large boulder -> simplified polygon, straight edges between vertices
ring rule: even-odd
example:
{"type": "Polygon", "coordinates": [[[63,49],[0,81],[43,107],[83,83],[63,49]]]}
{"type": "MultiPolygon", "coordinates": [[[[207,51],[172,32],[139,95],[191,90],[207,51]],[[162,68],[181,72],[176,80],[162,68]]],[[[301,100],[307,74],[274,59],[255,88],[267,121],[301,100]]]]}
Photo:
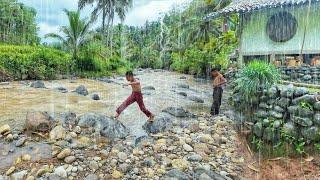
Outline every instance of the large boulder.
{"type": "Polygon", "coordinates": [[[197,96],[189,96],[189,99],[192,101],[199,103],[204,103],[204,100],[197,96]]]}
{"type": "Polygon", "coordinates": [[[88,95],[88,91],[87,88],[83,85],[81,85],[77,87],[75,91],[77,93],[81,95],[86,96],[88,95]]]}
{"type": "Polygon", "coordinates": [[[87,113],[78,118],[78,126],[88,128],[94,128],[95,132],[99,132],[101,136],[107,137],[111,139],[120,138],[124,138],[128,136],[129,134],[129,130],[119,121],[109,117],[103,115],[92,113],[87,113]]]}
{"type": "Polygon", "coordinates": [[[227,179],[223,177],[219,174],[211,170],[206,169],[202,167],[199,167],[195,168],[194,172],[194,176],[196,180],[198,180],[203,179],[200,177],[204,177],[205,174],[207,176],[205,177],[210,177],[210,179],[215,180],[223,180],[227,179]]]}
{"type": "Polygon", "coordinates": [[[262,137],[263,133],[263,126],[262,122],[257,122],[253,127],[253,132],[256,136],[261,137],[262,137]]]}
{"type": "Polygon", "coordinates": [[[159,116],[155,118],[154,122],[150,123],[150,122],[145,123],[143,127],[146,131],[146,132],[151,133],[158,133],[167,131],[172,128],[173,124],[172,119],[168,116],[164,114],[160,114],[159,116]]]}
{"type": "Polygon", "coordinates": [[[313,123],[311,119],[311,118],[306,117],[302,117],[296,116],[292,115],[294,116],[291,116],[291,120],[296,123],[302,126],[307,127],[311,126],[313,123]]]}
{"type": "Polygon", "coordinates": [[[320,126],[320,113],[316,113],[314,116],[313,120],[316,125],[320,126]]]}
{"type": "Polygon", "coordinates": [[[156,89],[152,86],[146,86],[141,89],[145,90],[154,90],[156,89]]]}
{"type": "Polygon", "coordinates": [[[277,105],[278,105],[283,108],[287,108],[288,107],[290,103],[290,99],[288,98],[283,97],[279,99],[277,103],[277,105]]]}
{"type": "Polygon", "coordinates": [[[315,103],[316,103],[317,100],[315,99],[319,96],[315,95],[311,95],[307,94],[309,95],[305,95],[294,99],[292,102],[294,105],[300,105],[300,103],[305,102],[303,103],[308,103],[312,105],[315,103]]]}
{"type": "Polygon", "coordinates": [[[294,137],[297,137],[298,133],[296,125],[292,122],[288,122],[284,124],[282,129],[284,133],[294,137]]]}
{"type": "Polygon", "coordinates": [[[164,177],[163,180],[188,180],[192,178],[190,177],[182,171],[178,169],[173,169],[169,171],[168,171],[164,177]]]}
{"type": "Polygon", "coordinates": [[[304,138],[310,141],[319,141],[320,139],[320,132],[318,127],[314,126],[310,127],[304,128],[302,128],[301,133],[304,138]]]}
{"type": "Polygon", "coordinates": [[[43,112],[28,112],[26,118],[25,125],[25,129],[28,131],[39,131],[43,132],[48,131],[51,129],[52,122],[52,118],[47,114],[49,113],[43,112]]]}
{"type": "Polygon", "coordinates": [[[44,81],[35,81],[31,83],[31,87],[36,88],[46,88],[44,83],[42,82],[44,81]]]}
{"type": "Polygon", "coordinates": [[[191,114],[190,113],[181,107],[169,107],[163,110],[163,112],[165,112],[173,116],[178,117],[187,117],[191,114]]]}

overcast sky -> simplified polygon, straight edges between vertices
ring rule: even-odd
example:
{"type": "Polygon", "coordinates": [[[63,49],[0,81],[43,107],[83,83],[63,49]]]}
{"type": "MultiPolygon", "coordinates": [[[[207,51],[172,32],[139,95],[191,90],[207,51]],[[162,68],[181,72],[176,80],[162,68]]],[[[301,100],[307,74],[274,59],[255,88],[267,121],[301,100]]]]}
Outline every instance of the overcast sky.
{"type": "MultiPolygon", "coordinates": [[[[62,10],[65,8],[71,10],[76,10],[78,0],[17,0],[23,3],[36,9],[37,11],[37,22],[40,29],[39,34],[42,38],[44,34],[55,32],[55,33],[59,31],[59,26],[63,25],[67,23],[67,18],[62,10]]],[[[177,6],[182,5],[191,0],[133,0],[133,6],[128,13],[124,24],[139,26],[144,24],[146,20],[152,21],[157,19],[164,13],[169,11],[173,6],[177,6]]],[[[89,17],[90,15],[91,8],[89,7],[82,11],[82,16],[85,16],[89,17]]]]}

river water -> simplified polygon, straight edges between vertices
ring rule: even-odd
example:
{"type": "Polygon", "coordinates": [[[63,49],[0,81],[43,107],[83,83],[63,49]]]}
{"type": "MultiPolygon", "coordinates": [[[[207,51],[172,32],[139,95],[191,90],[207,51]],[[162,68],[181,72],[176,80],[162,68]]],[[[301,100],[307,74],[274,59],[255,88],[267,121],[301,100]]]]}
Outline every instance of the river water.
{"type": "MultiPolygon", "coordinates": [[[[0,85],[0,125],[8,124],[17,129],[22,129],[28,111],[45,111],[50,114],[54,114],[69,111],[75,112],[79,116],[85,113],[90,112],[105,114],[109,116],[113,116],[117,107],[131,94],[131,87],[124,88],[118,84],[126,82],[124,77],[116,77],[112,80],[117,83],[108,83],[96,80],[86,79],[45,81],[46,89],[36,89],[31,87],[25,82],[13,82],[7,85],[0,85]],[[85,85],[89,92],[89,96],[82,96],[72,92],[79,85],[85,85]],[[91,95],[97,93],[102,100],[95,101],[91,99],[91,95]],[[56,89],[62,87],[68,89],[69,93],[62,93],[56,89]]],[[[191,76],[181,74],[173,72],[158,70],[141,70],[136,72],[136,77],[140,79],[142,87],[149,86],[155,87],[155,90],[143,90],[145,104],[148,109],[156,115],[166,108],[172,106],[181,106],[193,113],[205,112],[209,112],[210,106],[212,102],[211,89],[210,82],[196,79],[191,76]],[[197,103],[177,93],[178,92],[185,92],[189,96],[197,96],[204,100],[204,103],[197,103]],[[180,84],[187,84],[191,87],[189,89],[176,87],[180,84]],[[183,75],[186,79],[181,78],[183,75]]],[[[140,111],[136,103],[126,109],[120,117],[120,121],[131,130],[131,135],[138,137],[145,134],[142,128],[143,124],[147,121],[147,117],[140,111]]]]}

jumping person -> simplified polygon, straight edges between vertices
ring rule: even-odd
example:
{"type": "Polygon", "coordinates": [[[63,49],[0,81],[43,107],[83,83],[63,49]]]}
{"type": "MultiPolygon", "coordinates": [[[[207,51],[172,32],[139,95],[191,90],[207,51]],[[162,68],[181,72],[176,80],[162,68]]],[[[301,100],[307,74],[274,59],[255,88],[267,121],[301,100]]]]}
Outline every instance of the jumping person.
{"type": "Polygon", "coordinates": [[[227,81],[220,72],[221,68],[221,66],[216,66],[216,67],[212,69],[211,74],[214,79],[213,80],[213,103],[211,109],[211,115],[218,115],[220,110],[221,102],[222,98],[223,90],[222,86],[226,84],[227,82],[227,81]]]}
{"type": "Polygon", "coordinates": [[[129,84],[132,88],[132,94],[117,108],[115,118],[118,119],[118,118],[123,110],[124,110],[130,105],[135,102],[137,102],[139,106],[141,111],[149,118],[148,122],[153,122],[154,120],[154,115],[148,110],[146,108],[143,101],[143,97],[141,91],[141,86],[139,81],[135,78],[134,77],[132,71],[128,71],[127,73],[126,71],[126,80],[130,82],[122,86],[129,86],[129,84]]]}

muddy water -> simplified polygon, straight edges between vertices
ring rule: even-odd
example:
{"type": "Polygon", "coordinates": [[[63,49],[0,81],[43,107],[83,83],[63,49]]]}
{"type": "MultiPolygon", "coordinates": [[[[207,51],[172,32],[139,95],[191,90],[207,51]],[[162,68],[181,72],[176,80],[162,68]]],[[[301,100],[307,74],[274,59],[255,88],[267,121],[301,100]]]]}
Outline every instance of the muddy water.
{"type": "MultiPolygon", "coordinates": [[[[95,80],[84,79],[80,79],[73,81],[68,80],[46,81],[45,84],[48,89],[38,89],[32,88],[25,84],[19,82],[15,82],[5,85],[0,85],[0,125],[7,123],[16,128],[22,128],[26,115],[27,111],[46,111],[52,114],[68,111],[74,111],[78,116],[88,112],[93,112],[105,114],[109,116],[113,116],[116,109],[131,93],[130,87],[123,87],[117,84],[125,82],[124,78],[119,77],[113,80],[117,83],[107,83],[95,80]],[[78,85],[85,85],[89,92],[89,96],[82,96],[72,92],[78,85]],[[69,93],[62,93],[55,89],[58,87],[64,87],[68,89],[69,93]],[[96,101],[91,99],[91,95],[95,93],[98,94],[102,100],[96,101]]],[[[210,105],[212,101],[210,83],[198,81],[187,75],[187,79],[180,79],[181,74],[166,71],[162,72],[156,72],[148,70],[144,70],[136,73],[142,84],[142,87],[147,86],[154,86],[156,90],[147,90],[143,91],[144,95],[145,106],[156,115],[160,113],[165,108],[171,106],[181,106],[194,113],[205,112],[209,112],[210,105]],[[178,92],[186,92],[188,96],[195,95],[203,99],[205,103],[196,103],[176,93],[178,92]],[[177,88],[176,84],[188,84],[190,89],[177,88]]],[[[137,136],[143,135],[142,125],[146,122],[147,118],[139,109],[138,104],[133,104],[121,114],[120,119],[125,125],[131,129],[132,135],[137,136]]]]}

